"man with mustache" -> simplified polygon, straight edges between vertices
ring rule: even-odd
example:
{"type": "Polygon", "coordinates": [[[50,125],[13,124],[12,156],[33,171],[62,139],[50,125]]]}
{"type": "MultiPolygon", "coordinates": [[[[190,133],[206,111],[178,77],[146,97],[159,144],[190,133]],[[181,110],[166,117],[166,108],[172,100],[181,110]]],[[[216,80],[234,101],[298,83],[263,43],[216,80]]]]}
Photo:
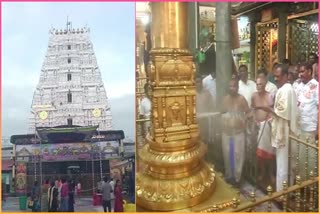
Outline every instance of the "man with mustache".
{"type": "Polygon", "coordinates": [[[273,164],[275,160],[275,148],[272,147],[271,142],[271,124],[272,114],[264,111],[259,108],[262,107],[273,107],[273,98],[272,94],[266,91],[267,80],[263,75],[259,75],[256,81],[257,88],[257,92],[254,93],[252,97],[252,103],[251,107],[256,110],[254,110],[254,118],[259,130],[257,140],[258,145],[256,153],[257,154],[259,175],[258,178],[258,182],[262,182],[262,178],[269,177],[273,184],[275,180],[273,169],[275,168],[273,164]]]}
{"type": "Polygon", "coordinates": [[[277,166],[276,187],[276,191],[281,191],[283,187],[283,181],[288,181],[288,172],[289,140],[289,133],[297,134],[297,117],[298,113],[297,108],[297,100],[295,92],[292,86],[288,81],[288,65],[280,64],[275,66],[274,72],[274,76],[276,84],[278,88],[277,95],[276,93],[274,108],[266,107],[260,107],[255,109],[262,109],[273,114],[272,125],[272,136],[271,138],[272,146],[276,148],[276,160],[277,166]]]}
{"type": "Polygon", "coordinates": [[[239,187],[243,167],[245,159],[245,140],[246,116],[250,110],[247,102],[244,96],[238,94],[239,84],[237,79],[231,79],[229,82],[229,90],[228,95],[225,96],[223,100],[223,110],[222,119],[223,123],[222,146],[225,169],[225,177],[227,182],[234,184],[239,187]]]}

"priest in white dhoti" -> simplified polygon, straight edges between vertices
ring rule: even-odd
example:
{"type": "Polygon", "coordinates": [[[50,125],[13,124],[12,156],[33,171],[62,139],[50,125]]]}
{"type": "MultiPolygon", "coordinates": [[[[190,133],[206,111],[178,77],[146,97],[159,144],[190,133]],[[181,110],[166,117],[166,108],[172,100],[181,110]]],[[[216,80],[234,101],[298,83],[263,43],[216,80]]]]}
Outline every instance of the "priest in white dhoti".
{"type": "Polygon", "coordinates": [[[258,162],[258,182],[263,182],[263,178],[271,181],[267,184],[271,184],[275,183],[275,149],[271,143],[271,124],[272,114],[259,109],[259,107],[269,107],[273,108],[273,99],[272,94],[266,91],[266,84],[267,80],[265,75],[257,75],[259,76],[256,81],[257,87],[257,92],[254,93],[252,97],[251,107],[254,109],[257,108],[254,112],[254,118],[259,128],[257,140],[257,149],[256,153],[258,162]]]}
{"type": "Polygon", "coordinates": [[[246,117],[250,110],[247,102],[244,96],[240,95],[238,92],[238,79],[232,79],[229,83],[229,94],[223,98],[223,108],[222,121],[223,125],[222,142],[223,157],[224,159],[225,177],[226,181],[239,187],[244,163],[245,159],[245,139],[246,117]]]}
{"type": "Polygon", "coordinates": [[[289,163],[288,161],[289,151],[289,133],[297,134],[297,119],[298,115],[297,106],[297,100],[296,95],[292,86],[288,81],[288,66],[281,64],[276,66],[274,72],[274,76],[278,89],[275,99],[274,110],[270,108],[262,108],[273,113],[272,126],[272,134],[271,138],[272,146],[276,148],[277,175],[276,178],[276,190],[281,191],[283,187],[283,181],[288,181],[288,175],[289,171],[288,167],[289,163]]]}

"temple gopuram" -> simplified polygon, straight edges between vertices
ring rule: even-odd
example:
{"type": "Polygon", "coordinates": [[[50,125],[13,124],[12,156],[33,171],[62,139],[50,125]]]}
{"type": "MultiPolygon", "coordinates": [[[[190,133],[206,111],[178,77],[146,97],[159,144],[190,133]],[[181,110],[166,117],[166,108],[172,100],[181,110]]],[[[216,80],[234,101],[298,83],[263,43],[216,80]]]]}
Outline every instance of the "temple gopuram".
{"type": "MultiPolygon", "coordinates": [[[[47,50],[40,74],[39,81],[35,89],[32,101],[28,134],[12,135],[10,141],[13,145],[12,157],[13,161],[12,172],[12,182],[16,193],[25,194],[30,192],[34,181],[43,184],[47,179],[54,180],[66,179],[81,183],[83,194],[91,194],[96,192],[103,177],[107,176],[123,181],[125,177],[134,177],[134,142],[126,140],[123,130],[113,130],[111,109],[100,70],[90,37],[90,31],[89,27],[73,28],[71,22],[67,22],[66,28],[62,29],[51,28],[49,32],[49,38],[47,50]]],[[[123,184],[123,186],[133,186],[134,184],[123,184]]]]}

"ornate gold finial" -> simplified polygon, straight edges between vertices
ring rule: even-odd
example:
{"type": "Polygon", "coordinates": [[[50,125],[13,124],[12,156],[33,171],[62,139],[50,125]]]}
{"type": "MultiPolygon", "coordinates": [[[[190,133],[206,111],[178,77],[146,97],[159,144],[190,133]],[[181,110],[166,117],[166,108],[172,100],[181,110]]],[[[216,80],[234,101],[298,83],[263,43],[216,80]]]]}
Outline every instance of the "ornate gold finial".
{"type": "MultiPolygon", "coordinates": [[[[295,200],[296,198],[295,205],[296,205],[295,207],[295,211],[298,212],[300,211],[300,189],[297,189],[295,195],[295,200]]],[[[301,179],[300,175],[297,175],[296,178],[297,185],[300,185],[301,183],[301,179]]]]}
{"type": "Polygon", "coordinates": [[[299,186],[301,183],[301,176],[300,175],[296,175],[296,181],[299,186]]]}
{"type": "MultiPolygon", "coordinates": [[[[270,184],[267,188],[268,196],[271,197],[272,195],[273,188],[272,188],[270,184]]],[[[271,212],[272,208],[272,203],[270,199],[268,202],[268,212],[271,212]]]]}
{"type": "MultiPolygon", "coordinates": [[[[251,191],[253,192],[250,192],[250,196],[251,200],[252,203],[256,202],[256,197],[255,199],[256,196],[255,191],[251,191]]],[[[254,212],[255,211],[255,207],[252,207],[251,211],[254,212]]]]}
{"type": "MultiPolygon", "coordinates": [[[[313,199],[314,195],[314,185],[311,185],[309,189],[310,189],[309,198],[309,211],[313,212],[314,210],[314,206],[313,208],[314,204],[314,197],[313,199]]],[[[310,173],[310,179],[313,180],[314,180],[314,174],[312,170],[310,173]]]]}
{"type": "Polygon", "coordinates": [[[238,202],[237,198],[234,197],[232,200],[232,206],[233,208],[237,208],[238,202]]]}
{"type": "Polygon", "coordinates": [[[306,156],[305,165],[305,180],[309,179],[308,178],[308,149],[309,151],[308,146],[306,146],[305,151],[305,156],[306,154],[305,158],[306,156]]]}
{"type": "Polygon", "coordinates": [[[287,181],[285,179],[283,182],[283,190],[285,190],[286,191],[288,187],[287,181]]]}
{"type": "Polygon", "coordinates": [[[296,159],[296,167],[295,172],[297,176],[300,172],[299,165],[299,156],[300,150],[299,152],[300,148],[300,144],[297,140],[297,144],[296,159]]]}
{"type": "Polygon", "coordinates": [[[312,170],[311,170],[309,174],[310,175],[310,179],[313,180],[314,178],[314,174],[312,170]]]}
{"type": "Polygon", "coordinates": [[[218,210],[218,208],[216,204],[215,203],[212,207],[212,212],[217,212],[218,210]]]}

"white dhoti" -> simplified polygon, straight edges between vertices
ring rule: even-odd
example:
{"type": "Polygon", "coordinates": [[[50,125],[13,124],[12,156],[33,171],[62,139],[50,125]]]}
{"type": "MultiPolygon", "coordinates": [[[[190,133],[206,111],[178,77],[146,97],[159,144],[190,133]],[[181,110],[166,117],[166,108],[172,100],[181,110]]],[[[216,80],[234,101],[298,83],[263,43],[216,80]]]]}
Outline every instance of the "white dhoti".
{"type": "Polygon", "coordinates": [[[296,95],[293,89],[291,84],[287,83],[278,89],[275,99],[274,109],[274,113],[277,115],[273,117],[272,124],[272,139],[271,137],[272,146],[276,148],[277,175],[276,188],[277,191],[281,191],[283,188],[283,180],[288,182],[289,148],[289,132],[292,132],[293,134],[297,133],[297,117],[298,113],[297,108],[297,102],[296,95]]]}
{"type": "Polygon", "coordinates": [[[226,179],[235,178],[236,182],[240,182],[243,167],[245,159],[245,135],[242,131],[241,133],[235,134],[231,136],[227,135],[228,134],[223,133],[222,138],[222,148],[224,160],[225,171],[225,175],[226,179]]]}
{"type": "Polygon", "coordinates": [[[268,121],[261,121],[259,125],[258,142],[258,147],[256,152],[258,157],[264,159],[274,159],[275,157],[275,149],[276,148],[272,147],[271,140],[271,123],[268,121]]]}
{"type": "Polygon", "coordinates": [[[288,181],[288,146],[284,146],[286,147],[277,148],[276,151],[276,157],[277,171],[276,184],[276,188],[277,192],[282,190],[283,188],[283,181],[288,181]]]}

